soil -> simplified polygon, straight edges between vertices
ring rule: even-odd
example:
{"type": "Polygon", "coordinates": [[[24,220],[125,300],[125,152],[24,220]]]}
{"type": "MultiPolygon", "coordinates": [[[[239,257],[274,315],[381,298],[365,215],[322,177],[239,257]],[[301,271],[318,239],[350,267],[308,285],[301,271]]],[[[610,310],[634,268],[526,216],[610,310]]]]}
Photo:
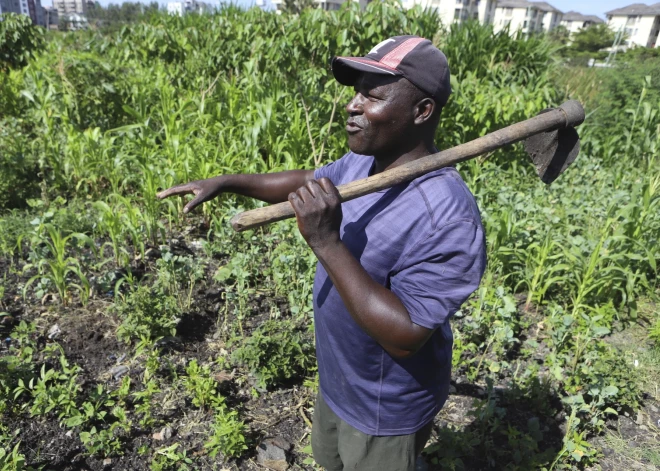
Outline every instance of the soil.
{"type": "MultiPolygon", "coordinates": [[[[303,385],[303,377],[274,390],[252,396],[249,375],[236,370],[224,372],[220,384],[227,401],[247,424],[250,450],[241,459],[223,461],[220,456],[211,459],[203,450],[204,436],[213,417],[201,409],[192,408],[179,396],[172,394],[158,397],[159,410],[155,414],[157,424],[150,428],[140,428],[138,416],[130,417],[134,425],[122,438],[120,453],[109,457],[88,456],[77,431],[64,428],[53,413],[32,419],[27,411],[3,418],[9,430],[20,430],[18,437],[28,465],[55,471],[92,470],[148,470],[154,450],[176,443],[194,460],[196,469],[245,470],[265,469],[256,463],[256,446],[264,437],[276,437],[292,446],[291,461],[293,469],[311,470],[315,468],[302,462],[309,456],[301,450],[309,444],[315,392],[303,385]],[[164,441],[153,438],[165,425],[173,429],[172,437],[164,441]]],[[[138,385],[144,372],[143,357],[133,358],[133,347],[118,341],[116,332],[119,321],[110,308],[112,296],[97,295],[84,307],[75,300],[65,307],[54,297],[23,300],[21,290],[28,277],[15,271],[6,257],[0,256],[0,272],[5,274],[6,283],[0,311],[9,313],[0,326],[2,338],[11,337],[13,328],[22,320],[35,322],[37,328],[36,337],[42,347],[48,342],[47,333],[56,324],[61,332],[54,340],[61,345],[68,360],[81,368],[80,385],[85,391],[99,384],[116,386],[118,382],[109,371],[119,365],[128,366],[130,379],[138,385]]],[[[226,323],[219,313],[223,289],[211,282],[193,292],[192,309],[182,317],[177,328],[177,339],[163,349],[162,363],[180,371],[192,358],[205,363],[227,348],[222,338],[226,323]]],[[[554,406],[544,416],[524,402],[516,400],[515,392],[507,389],[508,377],[502,377],[492,391],[511,426],[526,429],[529,419],[538,419],[543,434],[542,449],[558,451],[562,444],[564,416],[559,412],[559,398],[548,392],[547,402],[554,406]]],[[[482,424],[470,414],[476,402],[487,397],[486,384],[471,384],[462,371],[454,373],[450,398],[436,419],[430,444],[442,439],[448,433],[463,435],[482,424]]],[[[642,446],[649,440],[658,440],[659,414],[657,400],[648,395],[642,410],[643,420],[625,417],[610,425],[627,443],[642,446]]],[[[287,311],[286,300],[255,293],[250,302],[251,316],[245,320],[243,327],[246,336],[268,318],[274,303],[282,313],[287,311]]],[[[602,469],[655,469],[623,465],[601,439],[605,452],[602,469]]],[[[532,319],[524,336],[536,336],[543,315],[537,312],[525,312],[532,319]]],[[[476,455],[464,463],[467,470],[488,469],[488,464],[476,455]]],[[[207,267],[209,281],[217,267],[225,261],[221,256],[207,267]]],[[[153,271],[152,261],[144,261],[144,272],[153,271]]],[[[0,344],[0,355],[7,354],[7,343],[0,344]]],[[[544,356],[541,352],[528,361],[536,361],[544,356]]],[[[431,470],[440,468],[431,464],[431,470]]]]}

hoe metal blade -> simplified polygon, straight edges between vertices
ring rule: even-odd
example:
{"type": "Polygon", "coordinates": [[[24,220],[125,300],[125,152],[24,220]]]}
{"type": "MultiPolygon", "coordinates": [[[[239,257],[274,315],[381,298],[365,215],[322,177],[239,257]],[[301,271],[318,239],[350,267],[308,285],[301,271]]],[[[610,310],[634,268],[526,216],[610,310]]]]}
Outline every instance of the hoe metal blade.
{"type": "Polygon", "coordinates": [[[553,182],[576,158],[580,149],[580,141],[577,131],[571,126],[556,130],[542,133],[530,137],[525,140],[524,145],[525,150],[531,158],[535,166],[538,175],[544,183],[549,184],[553,182]]]}

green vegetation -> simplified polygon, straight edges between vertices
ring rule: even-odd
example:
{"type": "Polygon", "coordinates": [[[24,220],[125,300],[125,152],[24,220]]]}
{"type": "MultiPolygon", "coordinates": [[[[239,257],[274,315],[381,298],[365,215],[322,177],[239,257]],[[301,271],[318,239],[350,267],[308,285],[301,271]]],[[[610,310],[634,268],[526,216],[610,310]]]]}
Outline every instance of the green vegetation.
{"type": "MultiPolygon", "coordinates": [[[[583,149],[576,163],[549,188],[539,181],[520,144],[458,166],[478,201],[487,233],[489,265],[481,286],[453,320],[455,391],[440,415],[425,455],[435,469],[586,469],[611,459],[603,449],[626,449],[626,428],[658,400],[660,321],[657,311],[660,220],[660,68],[654,53],[631,51],[617,57],[615,69],[568,68],[555,59],[556,45],[545,37],[515,38],[472,23],[440,30],[437,16],[419,9],[404,11],[391,2],[372,2],[363,13],[353,1],[334,13],[312,8],[281,15],[227,8],[213,15],[174,17],[154,13],[117,31],[84,31],[48,36],[40,53],[33,31],[14,18],[0,22],[0,329],[0,470],[56,468],[76,457],[98,470],[108,458],[116,468],[185,469],[234,469],[252,459],[261,436],[278,435],[293,443],[295,467],[314,470],[304,453],[316,386],[311,289],[316,261],[290,220],[243,234],[232,233],[227,221],[238,212],[261,204],[228,194],[183,217],[183,200],[154,198],[159,188],[224,173],[263,172],[319,166],[347,152],[343,109],[352,92],[334,82],[327,68],[331,55],[362,55],[385,37],[407,33],[433,38],[450,60],[454,94],[443,112],[436,142],[445,149],[533,115],[570,97],[584,101],[589,117],[579,129],[583,149]]],[[[657,465],[657,447],[625,455],[643,466],[657,465]]]]}

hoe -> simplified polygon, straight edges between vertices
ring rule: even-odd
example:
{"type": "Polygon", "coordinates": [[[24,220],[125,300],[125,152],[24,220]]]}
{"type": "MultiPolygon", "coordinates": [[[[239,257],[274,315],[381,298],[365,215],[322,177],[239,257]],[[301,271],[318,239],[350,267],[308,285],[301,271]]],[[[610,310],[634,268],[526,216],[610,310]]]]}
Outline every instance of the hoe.
{"type": "MultiPolygon", "coordinates": [[[[580,148],[579,137],[575,128],[585,120],[584,108],[578,101],[569,100],[557,108],[544,110],[537,116],[509,126],[458,146],[413,161],[364,179],[359,180],[337,187],[343,202],[348,201],[402,183],[409,182],[422,175],[493,151],[524,139],[525,149],[535,166],[538,175],[544,183],[550,184],[575,160],[580,148]]],[[[243,231],[295,216],[293,208],[288,201],[244,212],[232,217],[231,224],[235,231],[243,231]]]]}

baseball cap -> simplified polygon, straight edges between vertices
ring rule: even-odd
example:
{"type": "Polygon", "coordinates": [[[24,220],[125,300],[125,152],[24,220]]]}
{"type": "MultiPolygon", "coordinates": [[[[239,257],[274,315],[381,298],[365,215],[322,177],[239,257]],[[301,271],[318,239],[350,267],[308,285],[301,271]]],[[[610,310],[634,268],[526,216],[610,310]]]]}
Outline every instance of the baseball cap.
{"type": "Polygon", "coordinates": [[[334,77],[340,83],[347,86],[352,86],[362,72],[403,77],[435,99],[441,106],[445,105],[451,93],[450,72],[446,57],[430,40],[412,35],[393,36],[377,44],[365,57],[334,57],[331,64],[334,77]]]}

